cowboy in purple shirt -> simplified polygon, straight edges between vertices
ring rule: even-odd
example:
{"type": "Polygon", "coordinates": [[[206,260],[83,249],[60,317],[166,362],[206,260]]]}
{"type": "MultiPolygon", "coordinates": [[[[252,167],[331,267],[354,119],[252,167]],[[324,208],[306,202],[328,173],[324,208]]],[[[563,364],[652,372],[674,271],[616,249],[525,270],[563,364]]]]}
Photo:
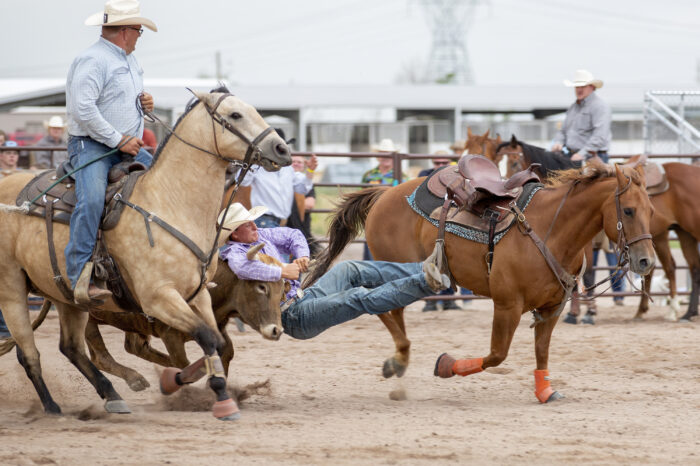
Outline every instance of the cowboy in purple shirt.
{"type": "Polygon", "coordinates": [[[377,261],[345,261],[338,264],[325,274],[312,286],[302,291],[299,284],[299,275],[309,269],[309,248],[303,235],[299,230],[283,227],[258,229],[253,221],[266,211],[266,207],[254,207],[249,211],[237,203],[231,206],[225,219],[221,220],[224,228],[231,231],[228,243],[221,249],[221,256],[239,278],[266,281],[276,281],[282,278],[289,280],[292,286],[282,307],[282,321],[285,333],[297,339],[308,339],[335,325],[351,320],[363,314],[379,314],[405,306],[421,298],[432,295],[450,286],[449,277],[441,274],[434,263],[400,263],[377,261]],[[297,258],[292,263],[279,266],[248,260],[246,254],[249,248],[262,242],[266,243],[260,252],[272,256],[281,261],[281,254],[290,254],[297,258]]]}

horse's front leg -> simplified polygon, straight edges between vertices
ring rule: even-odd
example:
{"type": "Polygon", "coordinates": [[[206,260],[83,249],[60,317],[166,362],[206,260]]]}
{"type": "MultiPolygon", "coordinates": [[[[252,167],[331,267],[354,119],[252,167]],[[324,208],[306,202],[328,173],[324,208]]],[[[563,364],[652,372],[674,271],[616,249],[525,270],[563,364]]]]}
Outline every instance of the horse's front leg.
{"type": "Polygon", "coordinates": [[[448,378],[457,375],[464,376],[480,372],[489,367],[497,366],[506,359],[513,336],[520,320],[523,309],[522,300],[500,303],[494,300],[494,316],[493,320],[490,352],[485,358],[456,359],[446,353],[442,354],[436,361],[434,375],[444,378],[448,378]]]}
{"type": "Polygon", "coordinates": [[[391,335],[395,345],[395,354],[384,362],[382,373],[385,378],[389,378],[394,375],[398,377],[402,377],[406,370],[409,362],[411,341],[406,336],[403,314],[404,308],[393,309],[390,313],[379,314],[378,316],[384,324],[391,335]]]}
{"type": "Polygon", "coordinates": [[[539,310],[545,320],[535,326],[535,348],[537,369],[534,371],[535,379],[535,395],[541,403],[545,403],[563,398],[564,396],[553,390],[550,383],[548,367],[548,360],[551,337],[552,332],[558,320],[558,316],[553,315],[556,308],[546,310],[539,310]]]}
{"type": "Polygon", "coordinates": [[[166,368],[161,377],[161,391],[165,394],[173,393],[183,385],[194,381],[201,377],[202,372],[209,377],[209,386],[215,392],[217,401],[213,404],[212,413],[219,420],[234,420],[240,418],[240,413],[236,404],[229,396],[226,390],[226,382],[224,370],[220,357],[215,352],[224,344],[224,340],[217,328],[212,308],[210,295],[206,289],[201,290],[191,301],[191,308],[174,288],[160,289],[152,296],[153,300],[142,304],[145,309],[151,309],[156,318],[169,325],[174,321],[188,321],[196,324],[189,327],[185,326],[174,326],[178,329],[191,335],[204,352],[204,356],[189,366],[181,370],[176,368],[166,368]]]}

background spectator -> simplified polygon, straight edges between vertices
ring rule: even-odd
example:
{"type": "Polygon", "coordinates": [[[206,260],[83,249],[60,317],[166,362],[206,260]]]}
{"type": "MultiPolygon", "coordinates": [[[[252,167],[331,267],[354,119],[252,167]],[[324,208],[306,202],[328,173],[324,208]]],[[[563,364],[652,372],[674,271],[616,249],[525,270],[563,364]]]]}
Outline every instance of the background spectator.
{"type": "Polygon", "coordinates": [[[0,131],[0,145],[4,144],[7,139],[7,136],[5,132],[1,130],[0,131]]]}
{"type": "MultiPolygon", "coordinates": [[[[47,134],[40,140],[36,144],[36,146],[48,147],[53,146],[65,146],[66,142],[64,138],[65,128],[65,124],[61,116],[52,116],[45,125],[47,128],[47,134]]],[[[45,169],[57,167],[67,159],[67,151],[38,151],[33,154],[33,163],[30,168],[37,169],[45,169]]]]}
{"type": "Polygon", "coordinates": [[[0,178],[7,176],[20,171],[17,166],[19,157],[19,151],[18,144],[14,141],[5,141],[0,149],[0,178]]]}
{"type": "MultiPolygon", "coordinates": [[[[311,217],[310,212],[315,206],[315,190],[313,187],[304,195],[299,193],[295,193],[291,214],[288,219],[288,226],[292,228],[299,229],[304,235],[309,246],[310,252],[312,258],[322,249],[319,243],[317,243],[311,232],[311,217]]],[[[308,167],[305,158],[301,156],[292,156],[292,167],[296,173],[309,173],[313,174],[314,170],[308,167]]]]}

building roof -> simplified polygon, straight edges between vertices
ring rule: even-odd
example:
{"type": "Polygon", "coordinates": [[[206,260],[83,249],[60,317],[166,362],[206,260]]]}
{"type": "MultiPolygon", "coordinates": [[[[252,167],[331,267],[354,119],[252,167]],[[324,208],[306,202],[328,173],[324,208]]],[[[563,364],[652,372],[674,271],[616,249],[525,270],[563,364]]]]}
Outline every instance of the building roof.
{"type": "MultiPolygon", "coordinates": [[[[573,102],[573,90],[562,86],[466,86],[444,85],[287,85],[267,86],[229,85],[230,90],[260,110],[295,110],[306,108],[387,108],[419,110],[460,110],[464,113],[527,113],[559,111],[567,108],[573,102]]],[[[65,105],[65,85],[63,79],[0,79],[0,111],[7,111],[20,105],[65,105]]],[[[184,79],[145,79],[145,87],[154,97],[157,107],[161,109],[181,109],[191,97],[187,87],[197,90],[210,90],[218,85],[215,79],[184,79]]],[[[638,112],[642,110],[645,91],[669,89],[698,90],[698,85],[678,86],[608,85],[598,91],[615,112],[638,112]]]]}

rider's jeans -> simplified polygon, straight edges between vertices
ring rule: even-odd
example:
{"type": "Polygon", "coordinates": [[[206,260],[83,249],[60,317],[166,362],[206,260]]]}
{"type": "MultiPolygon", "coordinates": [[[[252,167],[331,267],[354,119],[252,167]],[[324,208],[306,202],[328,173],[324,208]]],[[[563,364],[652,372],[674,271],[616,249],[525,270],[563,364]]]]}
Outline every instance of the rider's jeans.
{"type": "MultiPolygon", "coordinates": [[[[80,170],[72,175],[76,182],[76,190],[77,202],[70,221],[70,239],[65,251],[67,271],[68,277],[74,287],[86,262],[90,260],[95,244],[105,202],[105,194],[107,186],[107,176],[110,168],[123,160],[133,156],[120,152],[115,153],[80,170]]],[[[76,168],[112,150],[112,149],[88,137],[73,137],[68,140],[68,152],[72,166],[76,168]]],[[[150,168],[152,161],[152,155],[142,148],[134,159],[150,168]]]]}
{"type": "Polygon", "coordinates": [[[426,282],[421,263],[400,263],[377,261],[346,261],[338,264],[325,274],[312,286],[304,291],[304,296],[282,313],[282,321],[285,332],[294,338],[301,339],[311,338],[331,327],[356,318],[364,314],[379,314],[411,304],[417,300],[434,294],[426,282]]]}

